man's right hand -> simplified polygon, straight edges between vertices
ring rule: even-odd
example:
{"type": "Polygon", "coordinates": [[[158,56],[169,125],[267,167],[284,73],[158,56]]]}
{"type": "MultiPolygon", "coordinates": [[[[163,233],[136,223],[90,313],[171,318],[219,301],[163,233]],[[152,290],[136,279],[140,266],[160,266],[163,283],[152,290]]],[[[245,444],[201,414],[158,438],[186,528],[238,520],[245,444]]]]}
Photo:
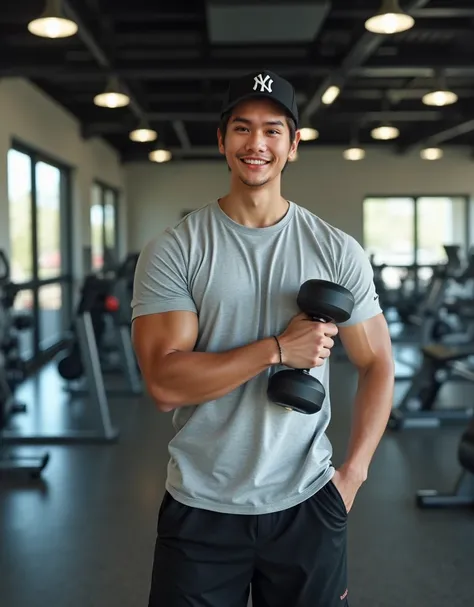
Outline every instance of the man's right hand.
{"type": "Polygon", "coordinates": [[[322,366],[327,358],[330,356],[330,351],[334,344],[333,338],[338,334],[338,327],[333,323],[327,323],[314,321],[304,313],[300,313],[292,319],[283,333],[278,336],[282,352],[282,363],[288,367],[298,369],[309,369],[322,366]]]}

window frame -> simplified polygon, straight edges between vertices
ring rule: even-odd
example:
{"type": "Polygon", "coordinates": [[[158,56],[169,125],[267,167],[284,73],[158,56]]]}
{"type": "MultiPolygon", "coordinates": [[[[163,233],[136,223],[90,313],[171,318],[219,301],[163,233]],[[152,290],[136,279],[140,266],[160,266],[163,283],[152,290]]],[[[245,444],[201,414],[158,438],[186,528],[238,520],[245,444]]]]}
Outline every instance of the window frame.
{"type": "Polygon", "coordinates": [[[437,193],[409,194],[402,193],[390,194],[377,194],[371,193],[365,195],[362,201],[362,236],[361,240],[363,248],[367,250],[367,244],[365,239],[364,208],[365,201],[372,199],[379,199],[382,204],[384,200],[397,198],[404,199],[412,199],[414,208],[413,219],[414,239],[413,244],[413,264],[409,265],[414,269],[414,286],[416,294],[419,290],[419,284],[420,282],[418,269],[427,268],[432,266],[429,264],[418,264],[418,248],[419,244],[418,231],[418,200],[424,198],[442,198],[461,199],[464,204],[464,215],[465,227],[464,240],[465,244],[461,249],[462,254],[467,256],[471,247],[472,238],[474,234],[471,234],[471,218],[472,212],[471,207],[474,202],[470,194],[437,193]]]}
{"type": "Polygon", "coordinates": [[[470,247],[471,235],[470,225],[471,215],[471,208],[472,196],[469,194],[446,194],[442,193],[432,194],[402,194],[371,194],[364,195],[362,202],[362,247],[366,247],[365,237],[364,214],[364,204],[367,199],[380,199],[380,203],[387,199],[399,198],[408,199],[412,199],[414,204],[414,267],[425,267],[426,264],[417,265],[418,237],[418,200],[424,198],[453,198],[462,199],[464,203],[465,235],[465,248],[462,252],[467,255],[470,247]]]}
{"type": "MultiPolygon", "coordinates": [[[[44,348],[41,347],[42,337],[40,333],[40,308],[39,295],[41,287],[52,284],[59,284],[62,288],[62,307],[64,326],[69,325],[72,317],[73,297],[73,251],[72,200],[72,179],[73,167],[54,156],[14,137],[10,141],[8,151],[13,150],[26,155],[30,158],[31,174],[31,203],[32,225],[31,235],[32,243],[32,258],[33,275],[31,280],[18,283],[19,291],[32,290],[33,306],[32,310],[33,322],[33,351],[32,358],[28,361],[28,367],[34,370],[43,364],[63,348],[66,341],[64,337],[57,342],[44,348]],[[61,254],[62,266],[61,273],[57,276],[45,279],[39,278],[38,255],[38,218],[37,199],[36,166],[40,162],[51,165],[61,172],[60,212],[61,222],[60,230],[61,234],[61,254]]],[[[7,192],[9,178],[7,166],[7,192]]],[[[8,204],[11,203],[7,194],[8,204]]]]}

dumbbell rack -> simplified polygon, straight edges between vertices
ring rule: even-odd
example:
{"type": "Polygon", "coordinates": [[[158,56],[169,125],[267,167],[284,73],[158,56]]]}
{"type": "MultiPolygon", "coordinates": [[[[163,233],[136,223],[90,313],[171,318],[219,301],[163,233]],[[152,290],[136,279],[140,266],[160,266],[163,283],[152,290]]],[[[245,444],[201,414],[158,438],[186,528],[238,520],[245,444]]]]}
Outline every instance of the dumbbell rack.
{"type": "MultiPolygon", "coordinates": [[[[49,460],[49,453],[35,454],[31,454],[17,453],[6,449],[2,449],[3,438],[3,433],[0,429],[0,475],[6,475],[10,476],[27,475],[33,478],[39,478],[42,472],[47,465],[49,460]]],[[[2,411],[0,417],[0,428],[9,416],[10,411],[14,409],[13,396],[1,369],[0,370],[0,399],[2,411]]]]}
{"type": "MultiPolygon", "coordinates": [[[[4,445],[9,442],[5,437],[6,433],[5,426],[11,416],[18,412],[24,412],[24,405],[15,402],[5,371],[5,358],[3,348],[0,347],[0,476],[15,477],[27,475],[33,478],[38,478],[49,462],[49,453],[33,454],[20,453],[5,449],[4,445]]],[[[5,343],[5,338],[9,333],[12,322],[9,312],[13,306],[16,290],[11,288],[12,284],[10,280],[10,266],[8,258],[4,250],[0,248],[0,346],[5,343]]],[[[26,327],[17,326],[19,330],[26,327]]]]}

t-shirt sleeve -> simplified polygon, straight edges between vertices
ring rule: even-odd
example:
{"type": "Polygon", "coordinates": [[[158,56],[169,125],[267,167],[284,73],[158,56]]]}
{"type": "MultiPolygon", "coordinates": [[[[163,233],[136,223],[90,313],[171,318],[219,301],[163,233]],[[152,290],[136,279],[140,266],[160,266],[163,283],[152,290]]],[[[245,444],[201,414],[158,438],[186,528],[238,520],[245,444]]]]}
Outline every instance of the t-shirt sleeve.
{"type": "Polygon", "coordinates": [[[197,313],[197,309],[188,287],[187,274],[187,263],[182,249],[173,234],[167,231],[162,238],[150,241],[141,252],[137,264],[134,277],[133,294],[131,305],[132,311],[132,321],[139,316],[172,311],[189,311],[197,313]]]}
{"type": "Polygon", "coordinates": [[[354,296],[355,302],[352,314],[350,319],[344,323],[340,323],[339,326],[350,326],[369,319],[383,312],[382,311],[378,295],[375,289],[373,268],[366,253],[360,244],[351,235],[346,235],[346,244],[345,251],[341,257],[339,279],[339,284],[349,290],[354,296]]]}

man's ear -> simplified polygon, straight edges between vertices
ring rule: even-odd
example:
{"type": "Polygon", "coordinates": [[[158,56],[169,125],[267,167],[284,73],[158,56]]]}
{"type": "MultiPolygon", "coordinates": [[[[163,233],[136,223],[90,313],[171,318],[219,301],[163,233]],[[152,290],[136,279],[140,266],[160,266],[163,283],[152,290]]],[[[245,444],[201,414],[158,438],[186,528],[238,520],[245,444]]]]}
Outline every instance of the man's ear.
{"type": "Polygon", "coordinates": [[[219,152],[223,155],[225,155],[225,149],[224,140],[221,132],[219,127],[217,130],[217,135],[219,152]]]}
{"type": "Polygon", "coordinates": [[[296,155],[301,136],[300,131],[298,130],[295,135],[295,139],[291,145],[288,157],[289,161],[293,161],[296,155]]]}

